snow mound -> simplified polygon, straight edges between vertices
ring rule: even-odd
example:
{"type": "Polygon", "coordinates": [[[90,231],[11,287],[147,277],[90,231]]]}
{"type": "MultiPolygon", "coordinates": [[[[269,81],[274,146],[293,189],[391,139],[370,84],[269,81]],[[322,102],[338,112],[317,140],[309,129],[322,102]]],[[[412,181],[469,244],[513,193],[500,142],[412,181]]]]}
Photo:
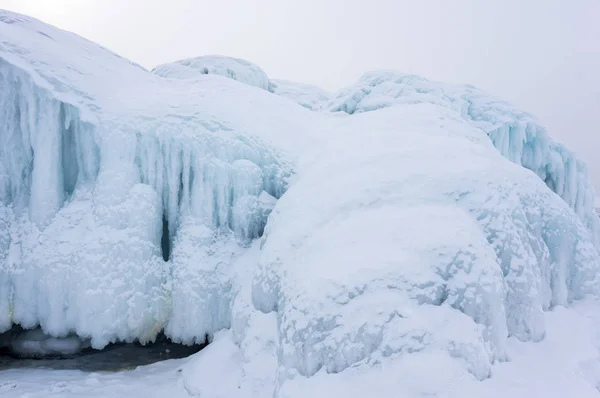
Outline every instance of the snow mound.
{"type": "Polygon", "coordinates": [[[172,63],[160,65],[153,69],[152,72],[162,77],[184,79],[195,79],[202,75],[217,75],[225,77],[253,86],[266,90],[270,90],[270,82],[268,77],[264,71],[256,65],[241,59],[216,55],[209,55],[181,60],[172,63]]]}
{"type": "Polygon", "coordinates": [[[322,369],[329,373],[339,373],[359,363],[375,364],[386,358],[400,357],[418,351],[444,350],[464,362],[479,380],[488,376],[492,362],[505,359],[506,338],[509,334],[524,340],[541,340],[544,335],[543,311],[597,291],[599,261],[591,234],[565,202],[549,190],[535,174],[502,158],[482,132],[446,108],[429,104],[416,104],[340,119],[340,126],[314,161],[276,205],[265,234],[259,271],[254,278],[253,304],[263,312],[277,312],[280,341],[280,363],[308,378],[322,369]],[[363,138],[368,128],[372,133],[370,141],[363,138]],[[336,153],[336,158],[326,157],[326,153],[336,153]]]}
{"type": "MultiPolygon", "coordinates": [[[[86,40],[21,15],[0,11],[0,218],[0,332],[17,325],[60,339],[75,334],[98,349],[114,341],[153,341],[161,330],[172,340],[188,344],[213,340],[213,345],[184,371],[184,387],[195,395],[294,396],[302,380],[365,372],[391,362],[402,369],[414,361],[413,380],[423,380],[427,362],[435,358],[448,373],[457,369],[478,381],[490,377],[493,364],[507,359],[507,337],[539,342],[546,334],[544,311],[600,291],[597,219],[587,197],[594,197],[583,166],[573,154],[555,142],[528,116],[469,87],[448,86],[394,73],[372,74],[337,95],[326,109],[354,114],[345,118],[328,112],[314,112],[265,90],[255,90],[256,74],[241,78],[251,85],[199,72],[197,78],[164,79],[86,40]],[[209,376],[226,370],[228,386],[202,381],[201,372],[209,376]],[[202,370],[216,363],[211,373],[202,370]]],[[[320,99],[307,108],[321,109],[320,99]]]]}
{"type": "Polygon", "coordinates": [[[197,79],[207,75],[216,75],[232,79],[251,86],[258,87],[290,100],[310,110],[319,110],[325,106],[331,98],[331,94],[313,85],[292,82],[285,80],[270,80],[265,72],[257,65],[241,59],[216,55],[209,55],[181,60],[171,63],[160,65],[151,71],[161,77],[181,79],[197,79]]]}
{"type": "Polygon", "coordinates": [[[402,74],[394,71],[379,71],[365,74],[357,83],[337,93],[328,106],[329,110],[335,112],[341,111],[351,114],[372,111],[399,104],[431,103],[452,109],[486,133],[503,156],[516,163],[535,172],[550,188],[565,200],[594,232],[597,242],[600,238],[600,227],[594,209],[595,194],[589,179],[586,165],[576,157],[574,153],[551,138],[545,128],[538,123],[534,117],[515,108],[510,104],[469,85],[453,85],[429,81],[418,76],[402,74]]]}

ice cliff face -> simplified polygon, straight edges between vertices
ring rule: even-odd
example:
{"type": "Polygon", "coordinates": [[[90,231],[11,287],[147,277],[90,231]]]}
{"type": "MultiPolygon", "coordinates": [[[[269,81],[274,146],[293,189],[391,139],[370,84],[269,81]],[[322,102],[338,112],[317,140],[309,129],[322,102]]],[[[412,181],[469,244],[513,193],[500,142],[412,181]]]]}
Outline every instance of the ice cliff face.
{"type": "MultiPolygon", "coordinates": [[[[209,79],[198,82],[195,88],[160,78],[94,44],[24,16],[3,12],[0,17],[1,56],[0,67],[1,97],[0,220],[1,226],[0,329],[5,330],[14,322],[28,329],[38,324],[49,334],[61,336],[73,331],[90,339],[96,348],[116,340],[150,340],[166,326],[175,340],[204,340],[205,335],[228,325],[227,313],[221,316],[203,303],[206,299],[227,301],[226,289],[217,299],[205,287],[206,280],[187,278],[199,267],[211,269],[208,262],[172,266],[195,253],[182,242],[198,239],[207,244],[244,246],[261,235],[269,212],[286,188],[291,169],[288,160],[278,154],[286,149],[267,142],[282,131],[294,132],[294,127],[273,120],[268,127],[253,115],[255,107],[296,108],[291,104],[269,104],[269,93],[254,105],[243,104],[246,111],[229,118],[228,107],[241,104],[237,82],[209,79]],[[188,332],[186,321],[176,325],[167,321],[179,317],[177,308],[185,312],[211,311],[214,322],[188,332]],[[201,94],[219,90],[221,105],[201,94]],[[179,101],[188,92],[196,91],[194,104],[179,101]],[[199,298],[187,306],[179,301],[191,295],[199,298]],[[75,48],[82,50],[73,56],[65,56],[75,48]]],[[[214,256],[213,268],[220,265],[214,256]]],[[[219,267],[225,273],[226,264],[219,267]]]]}
{"type": "Polygon", "coordinates": [[[531,117],[470,87],[448,86],[390,72],[371,74],[331,99],[299,85],[276,83],[237,71],[224,80],[221,65],[206,75],[207,57],[157,68],[154,74],[86,40],[21,15],[0,11],[0,332],[16,324],[62,337],[75,333],[99,348],[112,341],[151,341],[161,329],[173,340],[189,343],[203,341],[207,335],[217,334],[211,349],[186,369],[185,384],[210,396],[211,379],[194,388],[212,364],[210,357],[225,352],[236,370],[227,376],[232,386],[256,396],[293,396],[293,391],[314,391],[312,380],[361,370],[361,375],[414,358],[437,354],[480,379],[489,377],[492,362],[506,359],[506,338],[511,335],[526,341],[544,338],[543,311],[599,291],[597,220],[585,168],[571,152],[553,141],[531,117]],[[304,108],[348,113],[312,112],[304,108]],[[298,107],[304,94],[312,99],[298,107]],[[287,90],[295,100],[281,98],[287,90]]]}

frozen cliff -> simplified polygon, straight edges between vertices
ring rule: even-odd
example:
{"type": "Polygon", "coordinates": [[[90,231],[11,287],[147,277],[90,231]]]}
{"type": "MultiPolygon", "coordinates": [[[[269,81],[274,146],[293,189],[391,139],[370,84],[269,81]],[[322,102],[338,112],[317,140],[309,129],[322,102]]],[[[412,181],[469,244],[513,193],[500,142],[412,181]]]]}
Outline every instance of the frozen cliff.
{"type": "Polygon", "coordinates": [[[506,346],[509,335],[524,341],[541,341],[545,335],[544,311],[599,292],[598,220],[585,166],[530,116],[469,86],[450,86],[392,72],[369,73],[356,84],[330,97],[306,86],[307,105],[293,99],[303,98],[303,85],[273,82],[243,62],[233,74],[223,74],[223,59],[201,58],[159,67],[152,73],[89,41],[21,15],[0,11],[0,332],[16,324],[28,329],[38,326],[56,338],[77,334],[99,349],[114,341],[152,341],[161,330],[171,339],[189,344],[211,338],[212,343],[183,370],[183,381],[189,392],[215,397],[217,388],[224,396],[302,396],[302,391],[328,396],[319,380],[352,376],[353,383],[369,383],[380,367],[425,372],[427,358],[479,381],[491,376],[491,364],[507,360],[506,346]],[[211,380],[216,362],[223,364],[227,378],[211,380]]]}

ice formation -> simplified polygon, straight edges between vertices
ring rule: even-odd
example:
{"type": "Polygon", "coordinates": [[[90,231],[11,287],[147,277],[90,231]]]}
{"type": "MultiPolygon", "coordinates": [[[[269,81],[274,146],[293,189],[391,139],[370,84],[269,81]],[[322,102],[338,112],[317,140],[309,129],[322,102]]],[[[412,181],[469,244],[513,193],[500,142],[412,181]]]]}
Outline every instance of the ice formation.
{"type": "Polygon", "coordinates": [[[204,75],[217,75],[238,81],[245,84],[263,89],[299,104],[310,110],[320,110],[326,106],[333,95],[318,87],[312,85],[277,79],[271,80],[261,68],[247,61],[236,58],[216,55],[212,55],[180,60],[172,63],[160,65],[151,71],[161,77],[192,80],[200,78],[204,75]]]}
{"type": "MultiPolygon", "coordinates": [[[[365,382],[378,368],[433,357],[444,366],[455,366],[480,380],[490,376],[492,363],[505,360],[507,336],[536,341],[545,338],[544,311],[599,292],[598,222],[584,165],[529,116],[468,86],[452,86],[391,72],[372,73],[330,99],[316,89],[288,83],[274,83],[243,61],[236,70],[219,58],[200,58],[159,67],[153,73],[79,37],[21,15],[0,10],[0,332],[17,325],[61,339],[74,333],[98,349],[113,341],[152,341],[161,330],[172,340],[187,343],[213,341],[182,373],[187,391],[210,396],[293,396],[304,389],[326,397],[312,382],[336,374],[355,375],[365,382]],[[228,373],[227,386],[209,379],[219,368],[228,373]]],[[[426,367],[414,366],[412,372],[424,372],[426,367]]]]}

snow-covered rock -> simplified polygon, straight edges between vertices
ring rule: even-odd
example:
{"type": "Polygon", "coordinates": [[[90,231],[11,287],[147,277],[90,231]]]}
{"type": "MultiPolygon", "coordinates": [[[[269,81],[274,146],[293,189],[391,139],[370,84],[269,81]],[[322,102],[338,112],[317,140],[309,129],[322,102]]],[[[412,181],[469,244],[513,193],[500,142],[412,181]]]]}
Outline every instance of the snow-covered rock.
{"type": "MultiPolygon", "coordinates": [[[[185,388],[192,394],[297,397],[298,386],[309,385],[313,396],[327,396],[327,384],[303,381],[350,377],[366,383],[381,365],[406,370],[414,359],[411,380],[425,380],[426,362],[435,360],[446,373],[456,371],[479,380],[490,377],[493,363],[507,360],[507,337],[536,342],[545,337],[544,311],[600,291],[597,218],[584,165],[569,151],[553,141],[531,117],[472,88],[449,86],[389,72],[371,74],[336,96],[324,109],[346,113],[313,112],[293,102],[267,90],[256,74],[235,73],[245,84],[203,72],[202,62],[164,70],[171,79],[154,74],[86,40],[21,15],[0,10],[0,332],[18,324],[60,339],[74,333],[98,349],[113,341],[152,341],[162,329],[173,340],[191,344],[216,336],[211,346],[188,364],[183,374],[185,388]],[[228,372],[227,387],[208,379],[218,372],[228,372]]],[[[323,99],[309,100],[309,109],[320,109],[323,99]]]]}

